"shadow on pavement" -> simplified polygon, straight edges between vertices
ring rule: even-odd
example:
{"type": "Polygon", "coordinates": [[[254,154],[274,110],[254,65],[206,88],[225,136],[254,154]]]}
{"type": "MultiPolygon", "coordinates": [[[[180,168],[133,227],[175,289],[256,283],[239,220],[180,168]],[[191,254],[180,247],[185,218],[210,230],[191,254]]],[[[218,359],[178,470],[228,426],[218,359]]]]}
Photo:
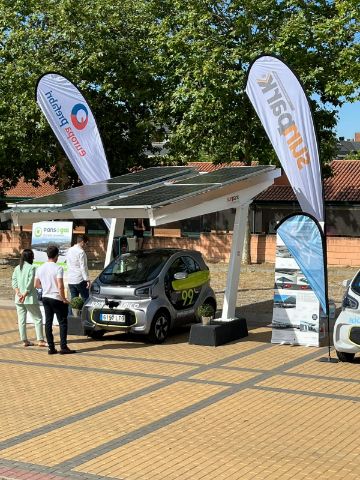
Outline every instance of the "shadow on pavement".
{"type": "MultiPolygon", "coordinates": [[[[125,333],[106,333],[101,340],[94,340],[88,337],[73,339],[69,336],[69,344],[88,345],[81,349],[80,352],[100,351],[124,349],[129,350],[151,347],[153,344],[149,342],[146,336],[132,334],[124,332],[125,333]]],[[[239,307],[236,310],[236,318],[246,318],[249,336],[230,343],[249,341],[256,342],[271,343],[271,328],[257,332],[257,329],[268,327],[272,320],[272,301],[257,303],[255,309],[249,306],[239,307]]],[[[180,326],[173,329],[166,341],[166,345],[188,343],[191,325],[180,326]]],[[[221,310],[217,310],[217,317],[221,317],[221,310]]]]}

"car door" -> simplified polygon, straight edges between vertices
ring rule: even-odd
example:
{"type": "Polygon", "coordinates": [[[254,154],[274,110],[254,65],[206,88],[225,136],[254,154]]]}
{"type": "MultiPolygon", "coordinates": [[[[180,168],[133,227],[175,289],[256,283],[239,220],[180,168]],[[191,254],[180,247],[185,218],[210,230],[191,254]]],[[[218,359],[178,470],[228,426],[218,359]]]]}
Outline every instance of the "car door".
{"type": "Polygon", "coordinates": [[[200,294],[202,286],[208,281],[209,277],[208,271],[202,271],[197,262],[191,256],[183,256],[175,259],[169,268],[165,276],[165,292],[170,302],[176,311],[178,319],[188,320],[189,318],[194,317],[196,302],[200,294]],[[184,274],[183,278],[175,278],[180,277],[182,272],[184,274]]]}

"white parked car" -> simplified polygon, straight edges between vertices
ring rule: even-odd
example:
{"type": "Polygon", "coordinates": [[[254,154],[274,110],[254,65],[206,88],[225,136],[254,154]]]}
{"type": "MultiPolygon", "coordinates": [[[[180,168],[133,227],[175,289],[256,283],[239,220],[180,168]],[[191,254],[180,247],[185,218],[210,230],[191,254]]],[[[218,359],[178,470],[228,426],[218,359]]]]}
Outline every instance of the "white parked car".
{"type": "Polygon", "coordinates": [[[352,280],[347,280],[342,284],[347,288],[343,300],[341,312],[335,323],[333,337],[334,344],[339,360],[345,362],[352,362],[356,353],[360,352],[360,269],[352,280]]]}

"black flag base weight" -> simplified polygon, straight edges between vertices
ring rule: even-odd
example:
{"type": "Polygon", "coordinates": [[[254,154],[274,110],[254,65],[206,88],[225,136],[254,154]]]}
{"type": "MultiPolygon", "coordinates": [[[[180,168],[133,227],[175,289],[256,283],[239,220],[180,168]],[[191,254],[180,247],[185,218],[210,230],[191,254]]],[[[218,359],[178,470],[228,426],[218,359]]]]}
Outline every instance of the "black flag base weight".
{"type": "Polygon", "coordinates": [[[339,360],[337,358],[327,357],[323,357],[319,359],[317,359],[318,362],[335,363],[339,363],[339,360]]]}
{"type": "Polygon", "coordinates": [[[339,360],[336,358],[332,358],[331,355],[331,348],[330,341],[329,339],[328,351],[328,355],[327,357],[323,357],[319,359],[317,359],[318,362],[337,363],[339,363],[339,360]]]}

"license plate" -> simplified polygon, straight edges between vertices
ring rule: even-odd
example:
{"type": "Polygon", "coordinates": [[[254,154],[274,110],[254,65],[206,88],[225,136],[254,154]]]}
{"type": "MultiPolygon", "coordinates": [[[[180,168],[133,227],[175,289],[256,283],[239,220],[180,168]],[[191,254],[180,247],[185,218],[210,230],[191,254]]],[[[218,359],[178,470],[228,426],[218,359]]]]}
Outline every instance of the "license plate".
{"type": "Polygon", "coordinates": [[[111,314],[103,313],[100,315],[100,319],[103,321],[108,321],[121,323],[125,323],[126,318],[125,315],[119,314],[111,314]]]}

